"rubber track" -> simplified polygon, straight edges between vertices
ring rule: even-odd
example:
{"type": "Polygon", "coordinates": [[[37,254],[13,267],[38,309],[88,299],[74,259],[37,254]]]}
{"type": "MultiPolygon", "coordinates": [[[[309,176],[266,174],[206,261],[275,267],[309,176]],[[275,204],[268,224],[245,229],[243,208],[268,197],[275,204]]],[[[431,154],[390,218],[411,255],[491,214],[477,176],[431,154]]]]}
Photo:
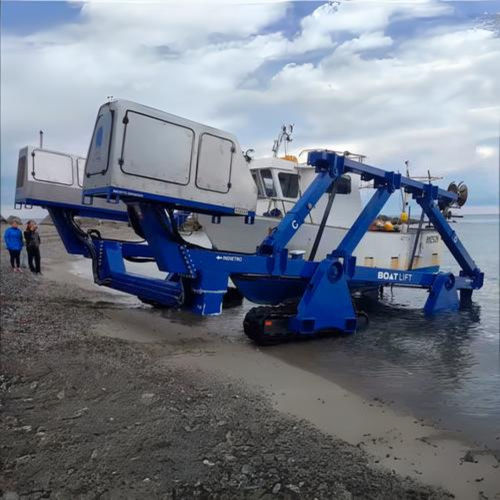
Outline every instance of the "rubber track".
{"type": "Polygon", "coordinates": [[[297,336],[294,333],[287,331],[276,333],[264,333],[264,324],[266,320],[284,320],[296,314],[296,307],[286,306],[265,306],[252,308],[246,315],[243,323],[244,331],[248,338],[257,344],[262,346],[278,344],[297,336]]]}
{"type": "MultiPolygon", "coordinates": [[[[281,306],[264,306],[252,308],[246,315],[243,323],[244,331],[248,338],[257,344],[263,346],[275,345],[286,341],[309,338],[310,339],[319,336],[320,332],[313,334],[301,335],[287,330],[285,325],[287,319],[297,314],[296,306],[292,305],[283,305],[281,306]],[[266,320],[283,320],[284,324],[283,332],[264,332],[264,325],[266,320]]],[[[369,316],[363,311],[358,310],[356,313],[358,319],[363,317],[364,321],[364,325],[359,325],[357,329],[365,329],[369,324],[369,316]]]]}

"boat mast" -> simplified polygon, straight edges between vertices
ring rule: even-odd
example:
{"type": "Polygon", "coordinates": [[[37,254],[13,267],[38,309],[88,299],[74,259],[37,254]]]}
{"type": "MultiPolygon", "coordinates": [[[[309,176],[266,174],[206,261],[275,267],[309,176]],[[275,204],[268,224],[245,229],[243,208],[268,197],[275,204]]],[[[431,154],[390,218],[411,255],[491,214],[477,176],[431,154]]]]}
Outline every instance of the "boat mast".
{"type": "Polygon", "coordinates": [[[280,132],[278,136],[274,141],[272,149],[273,153],[273,157],[277,157],[282,144],[283,143],[285,156],[287,155],[287,143],[292,142],[292,136],[294,124],[283,124],[280,132]]]}

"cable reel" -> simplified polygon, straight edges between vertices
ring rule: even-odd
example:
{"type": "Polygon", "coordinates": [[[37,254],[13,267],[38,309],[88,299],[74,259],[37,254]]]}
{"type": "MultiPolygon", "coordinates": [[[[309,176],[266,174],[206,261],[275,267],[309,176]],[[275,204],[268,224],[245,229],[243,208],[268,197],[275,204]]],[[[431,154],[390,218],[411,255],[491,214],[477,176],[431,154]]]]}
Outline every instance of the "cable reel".
{"type": "Polygon", "coordinates": [[[455,183],[456,182],[451,182],[446,190],[456,195],[457,195],[457,200],[454,202],[447,201],[442,198],[439,202],[439,207],[445,216],[450,217],[450,208],[455,207],[460,208],[466,203],[468,196],[468,189],[467,185],[463,182],[455,183]]]}

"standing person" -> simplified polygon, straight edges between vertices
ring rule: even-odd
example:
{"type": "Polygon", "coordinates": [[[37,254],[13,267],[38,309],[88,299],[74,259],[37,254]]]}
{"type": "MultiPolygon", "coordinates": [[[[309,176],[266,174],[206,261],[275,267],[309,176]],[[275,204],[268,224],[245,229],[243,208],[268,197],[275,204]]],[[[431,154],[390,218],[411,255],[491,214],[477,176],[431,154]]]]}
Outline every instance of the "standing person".
{"type": "Polygon", "coordinates": [[[34,220],[29,220],[26,226],[26,229],[24,233],[24,237],[26,242],[26,247],[28,255],[28,260],[30,271],[37,274],[41,274],[41,262],[40,249],[39,249],[41,241],[38,231],[37,225],[34,220]]]}
{"type": "Polygon", "coordinates": [[[22,272],[20,265],[20,254],[23,247],[23,239],[21,230],[18,227],[18,221],[15,219],[13,219],[9,228],[5,231],[4,235],[4,239],[6,247],[9,252],[10,256],[10,260],[11,266],[14,272],[22,272]]]}

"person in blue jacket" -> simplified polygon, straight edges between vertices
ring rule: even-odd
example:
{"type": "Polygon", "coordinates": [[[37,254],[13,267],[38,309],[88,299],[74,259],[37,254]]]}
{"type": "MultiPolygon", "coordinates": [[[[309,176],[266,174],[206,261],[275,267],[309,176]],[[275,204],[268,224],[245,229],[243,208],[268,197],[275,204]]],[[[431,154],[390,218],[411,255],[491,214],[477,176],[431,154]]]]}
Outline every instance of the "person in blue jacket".
{"type": "Polygon", "coordinates": [[[4,240],[8,251],[10,255],[10,262],[14,272],[22,272],[20,265],[20,254],[23,247],[23,238],[22,231],[18,227],[18,223],[15,219],[11,221],[11,226],[6,230],[4,234],[4,240]]]}

